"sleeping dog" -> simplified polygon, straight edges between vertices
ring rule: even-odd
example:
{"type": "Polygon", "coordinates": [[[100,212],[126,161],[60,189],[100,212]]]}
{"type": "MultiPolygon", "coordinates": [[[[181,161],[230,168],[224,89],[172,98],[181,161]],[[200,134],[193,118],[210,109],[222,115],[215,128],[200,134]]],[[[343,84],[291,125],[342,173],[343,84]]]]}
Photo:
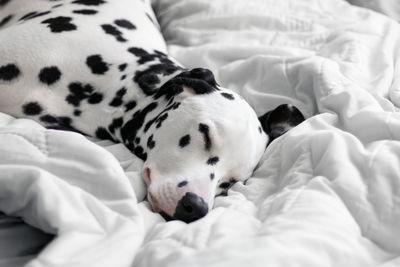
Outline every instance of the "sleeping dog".
{"type": "Polygon", "coordinates": [[[0,0],[0,111],[18,117],[28,117],[50,128],[72,130],[87,135],[122,143],[139,158],[143,160],[143,177],[148,189],[148,199],[153,209],[169,219],[177,219],[190,222],[203,217],[213,205],[214,195],[222,195],[232,182],[244,180],[249,177],[259,161],[268,143],[305,119],[295,107],[283,105],[258,118],[253,110],[241,96],[218,85],[211,71],[201,68],[187,70],[166,54],[166,48],[153,14],[148,5],[138,0],[0,0]]]}

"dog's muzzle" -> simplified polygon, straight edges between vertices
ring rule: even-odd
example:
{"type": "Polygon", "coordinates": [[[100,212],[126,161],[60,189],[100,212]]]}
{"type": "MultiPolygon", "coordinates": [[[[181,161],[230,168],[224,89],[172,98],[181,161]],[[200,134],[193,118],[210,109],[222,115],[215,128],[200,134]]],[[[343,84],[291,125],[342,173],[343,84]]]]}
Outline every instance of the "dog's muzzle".
{"type": "Polygon", "coordinates": [[[175,211],[175,213],[173,217],[174,219],[181,220],[187,223],[197,220],[205,216],[208,212],[208,206],[206,202],[202,198],[195,194],[191,192],[187,192],[183,198],[179,201],[175,211]]]}
{"type": "Polygon", "coordinates": [[[171,217],[166,213],[162,211],[160,213],[167,221],[174,220],[180,220],[189,223],[197,220],[203,217],[207,214],[209,209],[208,204],[204,200],[204,199],[196,194],[191,192],[187,192],[179,201],[176,208],[174,215],[171,217]]]}

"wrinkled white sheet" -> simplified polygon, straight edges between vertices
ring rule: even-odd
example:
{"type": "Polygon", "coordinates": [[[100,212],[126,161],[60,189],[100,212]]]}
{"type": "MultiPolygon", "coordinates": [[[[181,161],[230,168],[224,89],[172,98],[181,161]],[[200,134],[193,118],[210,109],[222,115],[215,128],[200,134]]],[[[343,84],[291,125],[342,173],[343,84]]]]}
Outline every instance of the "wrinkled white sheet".
{"type": "MultiPolygon", "coordinates": [[[[23,119],[16,120],[4,114],[0,114],[0,210],[9,215],[20,217],[29,224],[57,237],[27,266],[129,266],[134,256],[134,252],[142,243],[145,232],[143,217],[139,215],[139,209],[132,185],[141,180],[135,171],[129,171],[129,167],[135,169],[134,158],[121,144],[103,143],[115,156],[76,133],[51,130],[47,130],[31,120],[23,119]],[[126,175],[121,166],[126,167],[126,175]]],[[[1,226],[8,220],[8,228],[0,230],[1,266],[18,266],[30,259],[29,254],[36,251],[38,245],[42,245],[51,238],[38,232],[3,217],[1,226]],[[6,234],[10,231],[15,232],[15,235],[6,234]]],[[[143,189],[143,185],[139,184],[136,188],[143,189]]],[[[143,193],[138,190],[138,194],[143,198],[143,193]]]]}
{"type": "Polygon", "coordinates": [[[349,3],[362,7],[368,8],[387,15],[392,18],[400,22],[400,2],[396,0],[347,0],[349,3]]]}
{"type": "Polygon", "coordinates": [[[204,218],[191,224],[175,221],[164,223],[160,216],[150,212],[145,202],[137,203],[145,195],[139,176],[140,162],[128,153],[121,145],[103,144],[116,157],[77,134],[45,130],[29,120],[14,120],[3,114],[0,119],[0,211],[22,217],[30,224],[57,236],[28,266],[253,266],[352,266],[370,266],[389,267],[400,266],[400,115],[399,24],[379,14],[352,6],[341,0],[227,0],[212,1],[192,0],[156,0],[154,4],[172,55],[188,67],[208,67],[214,71],[220,84],[241,93],[260,115],[281,103],[293,103],[310,119],[270,145],[253,177],[245,184],[237,183],[229,192],[229,196],[217,199],[213,210],[204,218]]]}

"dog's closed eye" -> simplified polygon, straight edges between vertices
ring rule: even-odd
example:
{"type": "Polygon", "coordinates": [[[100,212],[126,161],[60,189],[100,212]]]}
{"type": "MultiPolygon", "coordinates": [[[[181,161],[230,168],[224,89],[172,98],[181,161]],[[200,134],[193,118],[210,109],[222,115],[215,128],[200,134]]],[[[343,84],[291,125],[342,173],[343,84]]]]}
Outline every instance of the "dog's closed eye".
{"type": "Polygon", "coordinates": [[[179,183],[178,184],[177,186],[181,188],[182,187],[186,186],[188,183],[188,181],[184,180],[186,181],[183,181],[179,183]]]}

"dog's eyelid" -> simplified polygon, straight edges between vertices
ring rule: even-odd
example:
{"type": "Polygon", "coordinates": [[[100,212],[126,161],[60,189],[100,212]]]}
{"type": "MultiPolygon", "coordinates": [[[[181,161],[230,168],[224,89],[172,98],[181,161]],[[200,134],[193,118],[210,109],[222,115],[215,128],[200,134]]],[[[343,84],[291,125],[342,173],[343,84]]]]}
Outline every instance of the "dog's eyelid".
{"type": "Polygon", "coordinates": [[[186,180],[183,181],[177,184],[178,187],[183,187],[187,185],[188,183],[188,181],[186,180]]]}
{"type": "Polygon", "coordinates": [[[210,151],[212,146],[212,136],[210,132],[210,128],[207,124],[203,123],[200,123],[198,129],[203,136],[204,146],[205,144],[205,149],[206,151],[210,151]]]}

